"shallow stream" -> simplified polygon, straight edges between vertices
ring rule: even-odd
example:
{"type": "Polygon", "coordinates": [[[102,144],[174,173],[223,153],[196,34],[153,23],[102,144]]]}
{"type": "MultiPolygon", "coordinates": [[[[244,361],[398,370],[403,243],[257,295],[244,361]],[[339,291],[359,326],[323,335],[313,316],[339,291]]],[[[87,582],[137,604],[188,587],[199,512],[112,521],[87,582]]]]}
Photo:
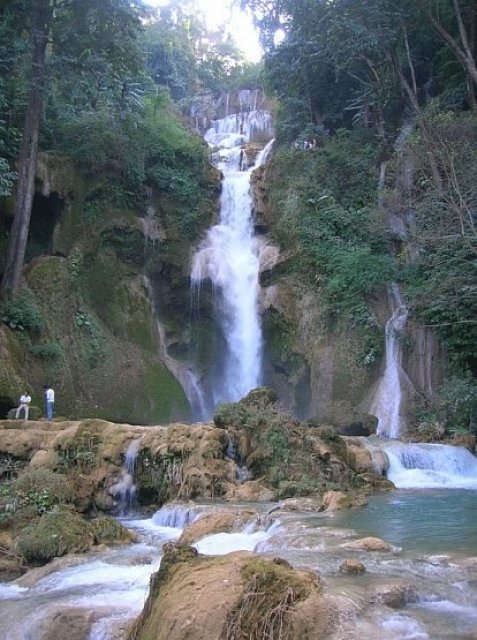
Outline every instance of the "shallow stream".
{"type": "MultiPolygon", "coordinates": [[[[349,602],[349,621],[335,639],[365,638],[371,640],[448,640],[472,638],[477,631],[477,558],[470,559],[477,551],[477,493],[472,491],[396,491],[372,497],[366,508],[333,515],[279,511],[267,514],[276,504],[260,505],[260,514],[241,531],[209,536],[196,543],[200,553],[221,554],[240,549],[254,550],[264,554],[283,557],[297,567],[313,568],[322,576],[326,594],[349,602]],[[372,591],[397,581],[412,585],[416,597],[399,610],[375,603],[369,604],[372,591]],[[341,545],[367,535],[376,535],[395,545],[391,552],[368,552],[348,549],[341,545]],[[363,576],[351,576],[338,572],[343,559],[351,557],[361,560],[368,570],[363,576]]],[[[227,508],[237,509],[239,505],[213,503],[196,505],[167,504],[150,519],[124,519],[122,523],[139,533],[140,543],[59,560],[51,565],[33,571],[13,583],[0,584],[0,637],[6,640],[41,640],[54,637],[55,626],[62,621],[71,627],[70,639],[120,640],[126,637],[126,627],[142,610],[148,591],[150,574],[159,567],[162,544],[167,540],[176,539],[184,527],[202,512],[227,508]]]]}

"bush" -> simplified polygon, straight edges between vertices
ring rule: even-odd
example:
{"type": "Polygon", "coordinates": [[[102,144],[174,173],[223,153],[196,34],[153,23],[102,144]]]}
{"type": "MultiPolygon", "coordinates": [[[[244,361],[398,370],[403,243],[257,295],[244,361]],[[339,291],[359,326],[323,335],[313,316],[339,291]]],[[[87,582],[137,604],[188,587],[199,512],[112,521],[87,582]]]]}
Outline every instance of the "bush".
{"type": "Polygon", "coordinates": [[[30,353],[36,357],[45,360],[53,360],[61,357],[63,353],[61,345],[57,342],[42,343],[44,344],[35,345],[30,347],[30,353]]]}
{"type": "MultiPolygon", "coordinates": [[[[434,401],[429,407],[418,411],[417,419],[419,423],[419,431],[424,432],[428,429],[428,425],[435,425],[435,429],[441,429],[441,424],[447,435],[454,435],[477,434],[477,383],[470,374],[466,376],[453,376],[443,383],[434,401]]],[[[438,434],[434,433],[436,439],[438,434]]]]}
{"type": "Polygon", "coordinates": [[[47,469],[40,468],[26,472],[17,478],[12,485],[11,492],[16,499],[20,506],[34,506],[40,514],[50,510],[56,505],[64,505],[72,502],[74,498],[72,489],[65,476],[53,472],[47,469]]]}
{"type": "Polygon", "coordinates": [[[0,320],[12,329],[20,331],[38,332],[42,329],[44,322],[40,311],[35,301],[33,293],[28,289],[23,289],[18,296],[6,300],[0,306],[0,320]]]}

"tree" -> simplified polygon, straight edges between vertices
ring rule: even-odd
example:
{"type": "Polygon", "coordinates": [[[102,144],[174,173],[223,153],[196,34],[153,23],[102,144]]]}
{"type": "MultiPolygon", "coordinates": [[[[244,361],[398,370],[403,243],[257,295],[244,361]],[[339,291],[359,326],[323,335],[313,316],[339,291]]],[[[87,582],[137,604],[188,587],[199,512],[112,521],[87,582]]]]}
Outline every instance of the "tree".
{"type": "Polygon", "coordinates": [[[432,0],[414,0],[438,35],[454,54],[475,86],[472,94],[475,98],[475,87],[477,87],[476,43],[477,8],[473,0],[451,0],[447,2],[432,0]],[[447,21],[442,20],[441,16],[447,17],[447,21]]]}
{"type": "Polygon", "coordinates": [[[49,0],[37,0],[33,10],[31,28],[31,45],[32,49],[30,73],[30,86],[23,133],[18,162],[18,180],[15,203],[14,218],[11,231],[5,270],[2,281],[2,292],[15,295],[19,289],[28,234],[34,191],[34,183],[38,151],[38,142],[43,103],[46,47],[52,15],[52,7],[49,0]]]}
{"type": "Polygon", "coordinates": [[[26,4],[21,0],[14,0],[13,9],[20,11],[26,7],[24,28],[29,28],[31,47],[29,66],[28,96],[21,144],[17,163],[18,177],[15,199],[14,218],[10,234],[6,264],[1,285],[2,294],[16,295],[20,287],[34,192],[34,185],[41,123],[48,86],[52,86],[56,77],[69,78],[73,76],[83,81],[83,95],[88,95],[88,107],[95,109],[103,94],[113,93],[117,96],[120,109],[124,107],[131,93],[130,73],[138,72],[138,57],[134,45],[140,26],[137,3],[124,0],[39,0],[26,4]],[[51,73],[46,75],[47,62],[51,73]]]}

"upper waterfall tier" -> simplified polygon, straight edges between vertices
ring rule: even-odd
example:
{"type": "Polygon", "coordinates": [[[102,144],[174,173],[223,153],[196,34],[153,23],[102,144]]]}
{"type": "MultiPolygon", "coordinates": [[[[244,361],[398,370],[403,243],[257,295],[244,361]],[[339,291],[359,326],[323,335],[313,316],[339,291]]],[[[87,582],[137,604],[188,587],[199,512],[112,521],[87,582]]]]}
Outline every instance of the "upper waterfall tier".
{"type": "MultiPolygon", "coordinates": [[[[239,91],[229,92],[222,93],[217,99],[213,99],[210,95],[204,95],[197,97],[192,106],[190,112],[190,116],[195,125],[197,131],[203,135],[217,123],[227,119],[232,115],[236,114],[259,113],[267,113],[268,109],[263,91],[260,89],[244,89],[239,91]]],[[[271,118],[269,122],[271,128],[271,118]]]]}
{"type": "Polygon", "coordinates": [[[232,114],[222,119],[213,121],[211,127],[205,134],[205,139],[210,145],[228,148],[239,147],[243,144],[259,140],[268,140],[273,136],[272,123],[270,112],[253,110],[250,111],[232,114]]]}
{"type": "Polygon", "coordinates": [[[252,204],[250,192],[251,171],[264,162],[271,147],[272,125],[271,115],[265,111],[253,109],[254,104],[248,94],[248,101],[243,104],[247,110],[214,121],[204,137],[214,151],[214,159],[223,176],[220,206],[220,221],[210,229],[192,259],[191,282],[198,292],[201,282],[208,279],[213,285],[213,311],[216,333],[212,339],[222,346],[217,351],[212,371],[204,372],[203,381],[207,396],[213,406],[220,402],[238,400],[261,383],[262,334],[258,300],[260,291],[259,278],[261,241],[256,237],[252,216],[252,204]],[[258,142],[251,149],[244,146],[251,142],[258,142]],[[264,148],[258,155],[259,140],[264,148]]]}

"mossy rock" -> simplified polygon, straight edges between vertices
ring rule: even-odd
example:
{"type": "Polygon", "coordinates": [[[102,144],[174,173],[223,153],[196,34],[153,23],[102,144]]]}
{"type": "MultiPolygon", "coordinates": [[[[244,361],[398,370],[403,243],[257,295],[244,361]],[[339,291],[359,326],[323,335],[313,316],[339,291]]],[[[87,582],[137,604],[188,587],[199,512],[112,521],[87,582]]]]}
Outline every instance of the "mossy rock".
{"type": "Polygon", "coordinates": [[[94,538],[90,525],[77,514],[65,508],[60,508],[53,511],[46,513],[36,522],[21,530],[16,542],[16,551],[22,555],[27,562],[36,565],[46,564],[54,558],[70,553],[84,552],[91,548],[94,538]]]}
{"type": "Polygon", "coordinates": [[[103,516],[95,519],[91,521],[91,529],[95,544],[110,544],[127,543],[134,540],[134,536],[131,532],[115,519],[109,516],[103,516]]]}

